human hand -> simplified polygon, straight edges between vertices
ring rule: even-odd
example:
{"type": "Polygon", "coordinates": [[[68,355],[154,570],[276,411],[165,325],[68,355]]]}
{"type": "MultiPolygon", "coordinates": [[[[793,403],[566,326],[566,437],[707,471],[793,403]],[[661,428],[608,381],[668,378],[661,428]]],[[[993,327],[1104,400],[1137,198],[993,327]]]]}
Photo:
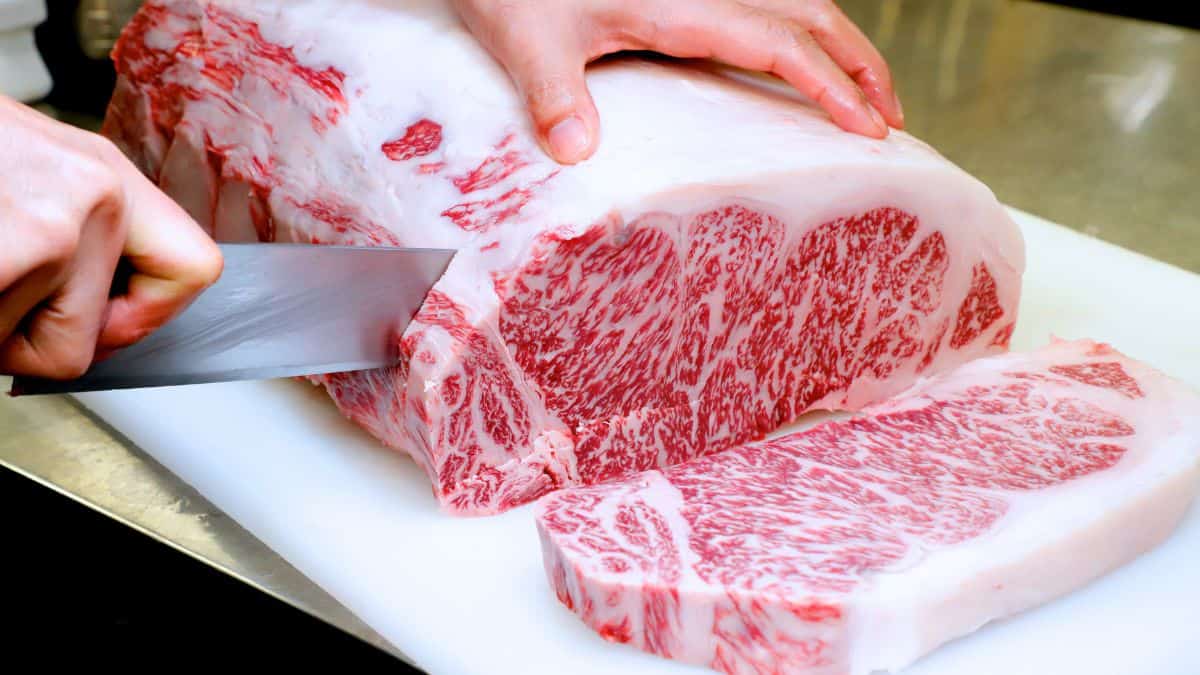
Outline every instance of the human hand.
{"type": "Polygon", "coordinates": [[[605,55],[625,50],[650,50],[681,58],[710,58],[737,67],[776,74],[816,102],[845,130],[878,138],[886,137],[889,126],[903,128],[903,116],[886,62],[860,30],[829,0],[453,0],[460,15],[477,38],[509,72],[528,105],[541,144],[552,157],[563,163],[574,163],[590,157],[598,143],[600,120],[584,81],[585,64],[605,55]]]}
{"type": "Polygon", "coordinates": [[[219,249],[185,212],[154,186],[107,140],[51,119],[13,101],[0,97],[0,246],[0,374],[69,379],[85,373],[96,356],[132,344],[166,322],[218,277],[223,266],[219,249]],[[114,274],[122,258],[132,274],[114,293],[114,274]]]}

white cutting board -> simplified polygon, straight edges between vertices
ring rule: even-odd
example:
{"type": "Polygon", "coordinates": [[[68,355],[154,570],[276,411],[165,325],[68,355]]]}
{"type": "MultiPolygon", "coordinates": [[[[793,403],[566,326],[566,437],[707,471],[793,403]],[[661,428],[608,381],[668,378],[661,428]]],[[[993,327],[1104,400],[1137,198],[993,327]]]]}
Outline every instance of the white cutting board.
{"type": "MultiPolygon", "coordinates": [[[[461,520],[438,513],[424,474],[405,458],[382,449],[365,434],[341,418],[324,396],[306,384],[289,381],[226,384],[85,395],[83,403],[215,503],[433,675],[562,675],[709,672],[604,642],[557,602],[543,576],[537,536],[529,507],[491,518],[461,520]]],[[[907,670],[906,675],[962,674],[981,675],[1195,675],[1200,672],[1200,507],[1194,506],[1178,531],[1163,546],[1077,593],[949,644],[907,670]]],[[[1028,272],[1014,349],[1029,349],[1046,343],[1052,333],[1064,338],[1090,337],[1103,340],[1200,388],[1200,277],[1014,211],[1028,242],[1028,272]]]]}

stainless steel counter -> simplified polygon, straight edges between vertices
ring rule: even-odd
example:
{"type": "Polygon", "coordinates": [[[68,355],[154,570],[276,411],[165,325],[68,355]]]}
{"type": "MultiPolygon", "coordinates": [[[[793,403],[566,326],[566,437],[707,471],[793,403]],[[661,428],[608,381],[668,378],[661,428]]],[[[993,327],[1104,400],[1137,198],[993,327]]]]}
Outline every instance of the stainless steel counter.
{"type": "MultiPolygon", "coordinates": [[[[840,3],[886,54],[900,86],[910,130],[991,186],[1004,202],[1198,273],[1200,266],[1200,33],[1029,3],[994,0],[844,0],[840,3]]],[[[385,649],[387,644],[336,602],[216,508],[128,442],[63,399],[1,399],[0,404],[0,463],[20,472],[385,649]]]]}
{"type": "Polygon", "coordinates": [[[977,0],[856,0],[840,3],[885,54],[899,84],[909,130],[989,185],[1003,202],[1192,271],[1200,271],[1200,32],[1032,3],[977,0]]]}

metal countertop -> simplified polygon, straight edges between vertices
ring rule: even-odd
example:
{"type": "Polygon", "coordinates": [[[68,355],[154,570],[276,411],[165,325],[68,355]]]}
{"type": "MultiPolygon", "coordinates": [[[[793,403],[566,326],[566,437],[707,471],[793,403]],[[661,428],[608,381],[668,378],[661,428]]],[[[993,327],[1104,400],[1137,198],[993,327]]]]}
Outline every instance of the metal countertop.
{"type": "MultiPolygon", "coordinates": [[[[909,130],[989,185],[1003,202],[1188,270],[1200,273],[1200,33],[1034,3],[985,0],[844,0],[840,3],[887,56],[899,85],[909,130]]],[[[385,641],[222,512],[135,447],[65,399],[0,399],[0,464],[32,478],[374,644],[387,648],[385,641]]]]}

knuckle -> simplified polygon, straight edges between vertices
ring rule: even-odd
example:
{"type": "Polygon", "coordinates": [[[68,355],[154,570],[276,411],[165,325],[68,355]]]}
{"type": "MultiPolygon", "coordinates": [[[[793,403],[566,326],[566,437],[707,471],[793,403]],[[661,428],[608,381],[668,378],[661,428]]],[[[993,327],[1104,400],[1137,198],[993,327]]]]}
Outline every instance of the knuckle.
{"type": "Polygon", "coordinates": [[[107,137],[99,134],[89,134],[87,136],[87,142],[92,152],[99,159],[107,164],[112,165],[126,160],[124,155],[113,141],[107,137]]]}
{"type": "Polygon", "coordinates": [[[639,47],[646,48],[658,45],[667,40],[672,27],[686,24],[686,15],[673,8],[671,12],[661,3],[655,2],[649,3],[629,2],[619,2],[613,13],[612,25],[615,32],[625,35],[629,42],[639,47]]]}
{"type": "Polygon", "coordinates": [[[840,10],[832,0],[810,0],[804,7],[797,21],[807,31],[826,38],[833,38],[841,32],[843,27],[842,15],[840,10]]]}
{"type": "Polygon", "coordinates": [[[823,84],[815,87],[811,95],[814,101],[816,102],[822,107],[828,108],[832,103],[831,99],[833,98],[831,88],[827,85],[823,84]]]}
{"type": "Polygon", "coordinates": [[[812,67],[813,50],[816,43],[815,39],[807,29],[796,21],[788,19],[770,19],[767,33],[771,42],[775,47],[771,51],[775,54],[776,64],[808,69],[812,67]]]}
{"type": "Polygon", "coordinates": [[[43,262],[51,267],[60,268],[70,262],[75,256],[80,240],[80,224],[67,214],[63,213],[44,223],[39,229],[40,242],[43,253],[43,262]]]}
{"type": "Polygon", "coordinates": [[[571,85],[564,77],[543,77],[527,82],[524,87],[524,94],[526,103],[536,115],[543,117],[552,116],[563,111],[571,109],[577,103],[571,85]]]}
{"type": "Polygon", "coordinates": [[[106,215],[114,216],[120,212],[124,199],[124,187],[123,182],[111,164],[94,154],[88,153],[79,155],[73,165],[73,177],[84,190],[81,208],[88,217],[98,210],[104,211],[106,215]]]}
{"type": "Polygon", "coordinates": [[[116,192],[121,184],[116,168],[121,162],[126,161],[124,156],[112,141],[97,134],[86,133],[77,147],[77,170],[83,178],[88,180],[95,194],[116,192]]]}
{"type": "Polygon", "coordinates": [[[101,228],[110,235],[115,235],[123,228],[126,199],[125,185],[116,172],[105,163],[96,163],[100,166],[91,166],[88,170],[92,178],[89,210],[87,214],[89,226],[101,228]]]}
{"type": "Polygon", "coordinates": [[[38,324],[28,336],[26,359],[41,376],[59,379],[73,379],[82,376],[91,366],[95,353],[98,320],[76,312],[64,312],[62,308],[51,305],[42,311],[37,320],[38,324]]]}
{"type": "Polygon", "coordinates": [[[36,375],[55,379],[74,379],[82,376],[90,369],[94,354],[94,345],[80,340],[64,339],[66,336],[59,336],[53,345],[33,345],[34,349],[42,354],[36,369],[42,371],[36,375]]]}
{"type": "Polygon", "coordinates": [[[123,202],[124,192],[124,185],[117,174],[105,163],[99,163],[99,166],[92,167],[90,171],[94,178],[93,193],[97,206],[110,207],[117,207],[123,202]]]}
{"type": "Polygon", "coordinates": [[[816,43],[815,38],[808,27],[795,20],[788,19],[780,21],[780,25],[779,33],[787,38],[789,47],[796,50],[806,50],[812,48],[816,43]]]}
{"type": "Polygon", "coordinates": [[[757,26],[755,32],[759,34],[761,38],[776,46],[792,47],[807,34],[805,27],[798,21],[792,18],[766,12],[760,9],[748,6],[745,10],[745,18],[757,26]]]}
{"type": "Polygon", "coordinates": [[[739,29],[752,39],[763,45],[776,45],[787,38],[787,26],[790,19],[769,13],[757,7],[738,4],[732,10],[729,18],[730,22],[735,23],[739,29]]]}
{"type": "Polygon", "coordinates": [[[525,96],[529,104],[540,105],[564,97],[567,89],[561,78],[551,77],[543,77],[530,80],[525,85],[525,96]]]}

